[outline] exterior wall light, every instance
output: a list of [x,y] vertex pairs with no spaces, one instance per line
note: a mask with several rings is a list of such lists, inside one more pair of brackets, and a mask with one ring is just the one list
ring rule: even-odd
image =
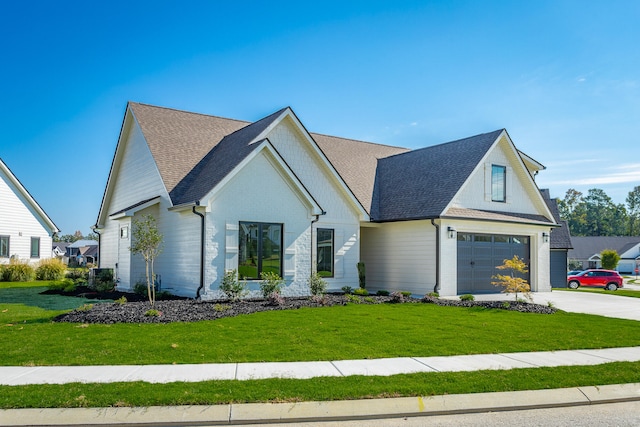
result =
[[549,233],[545,232],[543,232],[542,235],[543,242],[547,243],[548,241],[549,243]]
[[453,227],[449,226],[448,226],[447,230],[448,234],[448,237],[452,239],[456,237],[456,231]]

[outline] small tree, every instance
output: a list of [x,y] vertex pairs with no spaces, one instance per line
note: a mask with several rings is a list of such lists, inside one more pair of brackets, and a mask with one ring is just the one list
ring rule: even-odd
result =
[[620,256],[618,255],[617,251],[609,249],[605,249],[600,253],[602,268],[606,269],[611,270],[615,269],[618,264],[620,260]]
[[162,251],[161,244],[162,246],[163,236],[159,231],[154,217],[147,214],[138,219],[133,221],[132,230],[132,245],[130,249],[132,253],[142,255],[145,261],[145,269],[148,295],[151,306],[153,307],[155,303],[155,283],[154,262],[157,257]]
[[237,270],[234,269],[226,272],[223,277],[222,282],[220,286],[220,290],[224,293],[227,298],[234,302],[239,300],[248,294],[248,290],[246,288],[246,282],[238,280]]
[[357,266],[359,281],[359,287],[363,289],[365,289],[366,285],[366,281],[365,264],[364,262],[359,262],[358,261]]
[[496,280],[491,282],[492,284],[503,288],[502,293],[515,293],[515,300],[518,301],[518,293],[522,293],[527,299],[531,301],[532,297],[530,293],[530,285],[526,280],[517,274],[526,274],[528,271],[527,266],[523,260],[516,255],[511,259],[505,259],[504,264],[496,267],[498,270],[509,270],[509,274],[498,274],[491,277]]

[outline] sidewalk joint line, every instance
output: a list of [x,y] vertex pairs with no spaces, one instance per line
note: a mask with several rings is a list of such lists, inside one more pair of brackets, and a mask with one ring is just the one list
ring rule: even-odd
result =
[[343,377],[347,376],[335,365],[334,361],[330,361],[331,365],[335,368],[342,377]]

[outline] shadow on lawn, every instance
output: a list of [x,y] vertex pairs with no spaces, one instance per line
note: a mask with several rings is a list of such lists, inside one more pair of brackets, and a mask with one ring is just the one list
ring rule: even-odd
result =
[[42,294],[42,292],[47,290],[47,287],[16,287],[14,288],[8,288],[0,289],[0,304],[22,304],[28,306],[37,307],[46,310],[56,311],[76,309],[86,304],[90,304],[106,302],[114,302],[111,300],[96,300],[71,296],[64,296],[52,294]]

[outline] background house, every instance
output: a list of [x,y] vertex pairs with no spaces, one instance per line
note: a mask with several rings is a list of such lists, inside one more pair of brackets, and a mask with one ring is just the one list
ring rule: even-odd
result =
[[601,268],[601,263],[600,254],[603,250],[608,249],[614,250],[619,254],[621,258],[616,270],[625,274],[635,274],[635,268],[640,267],[640,236],[623,236],[619,237],[613,236],[572,236],[573,248],[568,255],[571,262],[579,264],[582,269],[593,268]]
[[98,259],[98,241],[87,239],[80,239],[66,246],[66,256],[68,259],[70,265],[78,265],[83,266],[89,263],[97,265]]
[[52,236],[59,231],[56,226],[7,166],[0,158],[0,263],[4,264],[9,263],[12,257],[24,261],[34,263],[42,259],[52,258]]
[[569,250],[573,248],[572,243],[572,239],[568,225],[566,221],[561,220],[556,198],[551,198],[549,189],[542,189],[541,192],[546,202],[556,221],[560,226],[552,229],[550,235],[550,279],[552,287],[567,287],[567,282],[566,278],[568,269]]

